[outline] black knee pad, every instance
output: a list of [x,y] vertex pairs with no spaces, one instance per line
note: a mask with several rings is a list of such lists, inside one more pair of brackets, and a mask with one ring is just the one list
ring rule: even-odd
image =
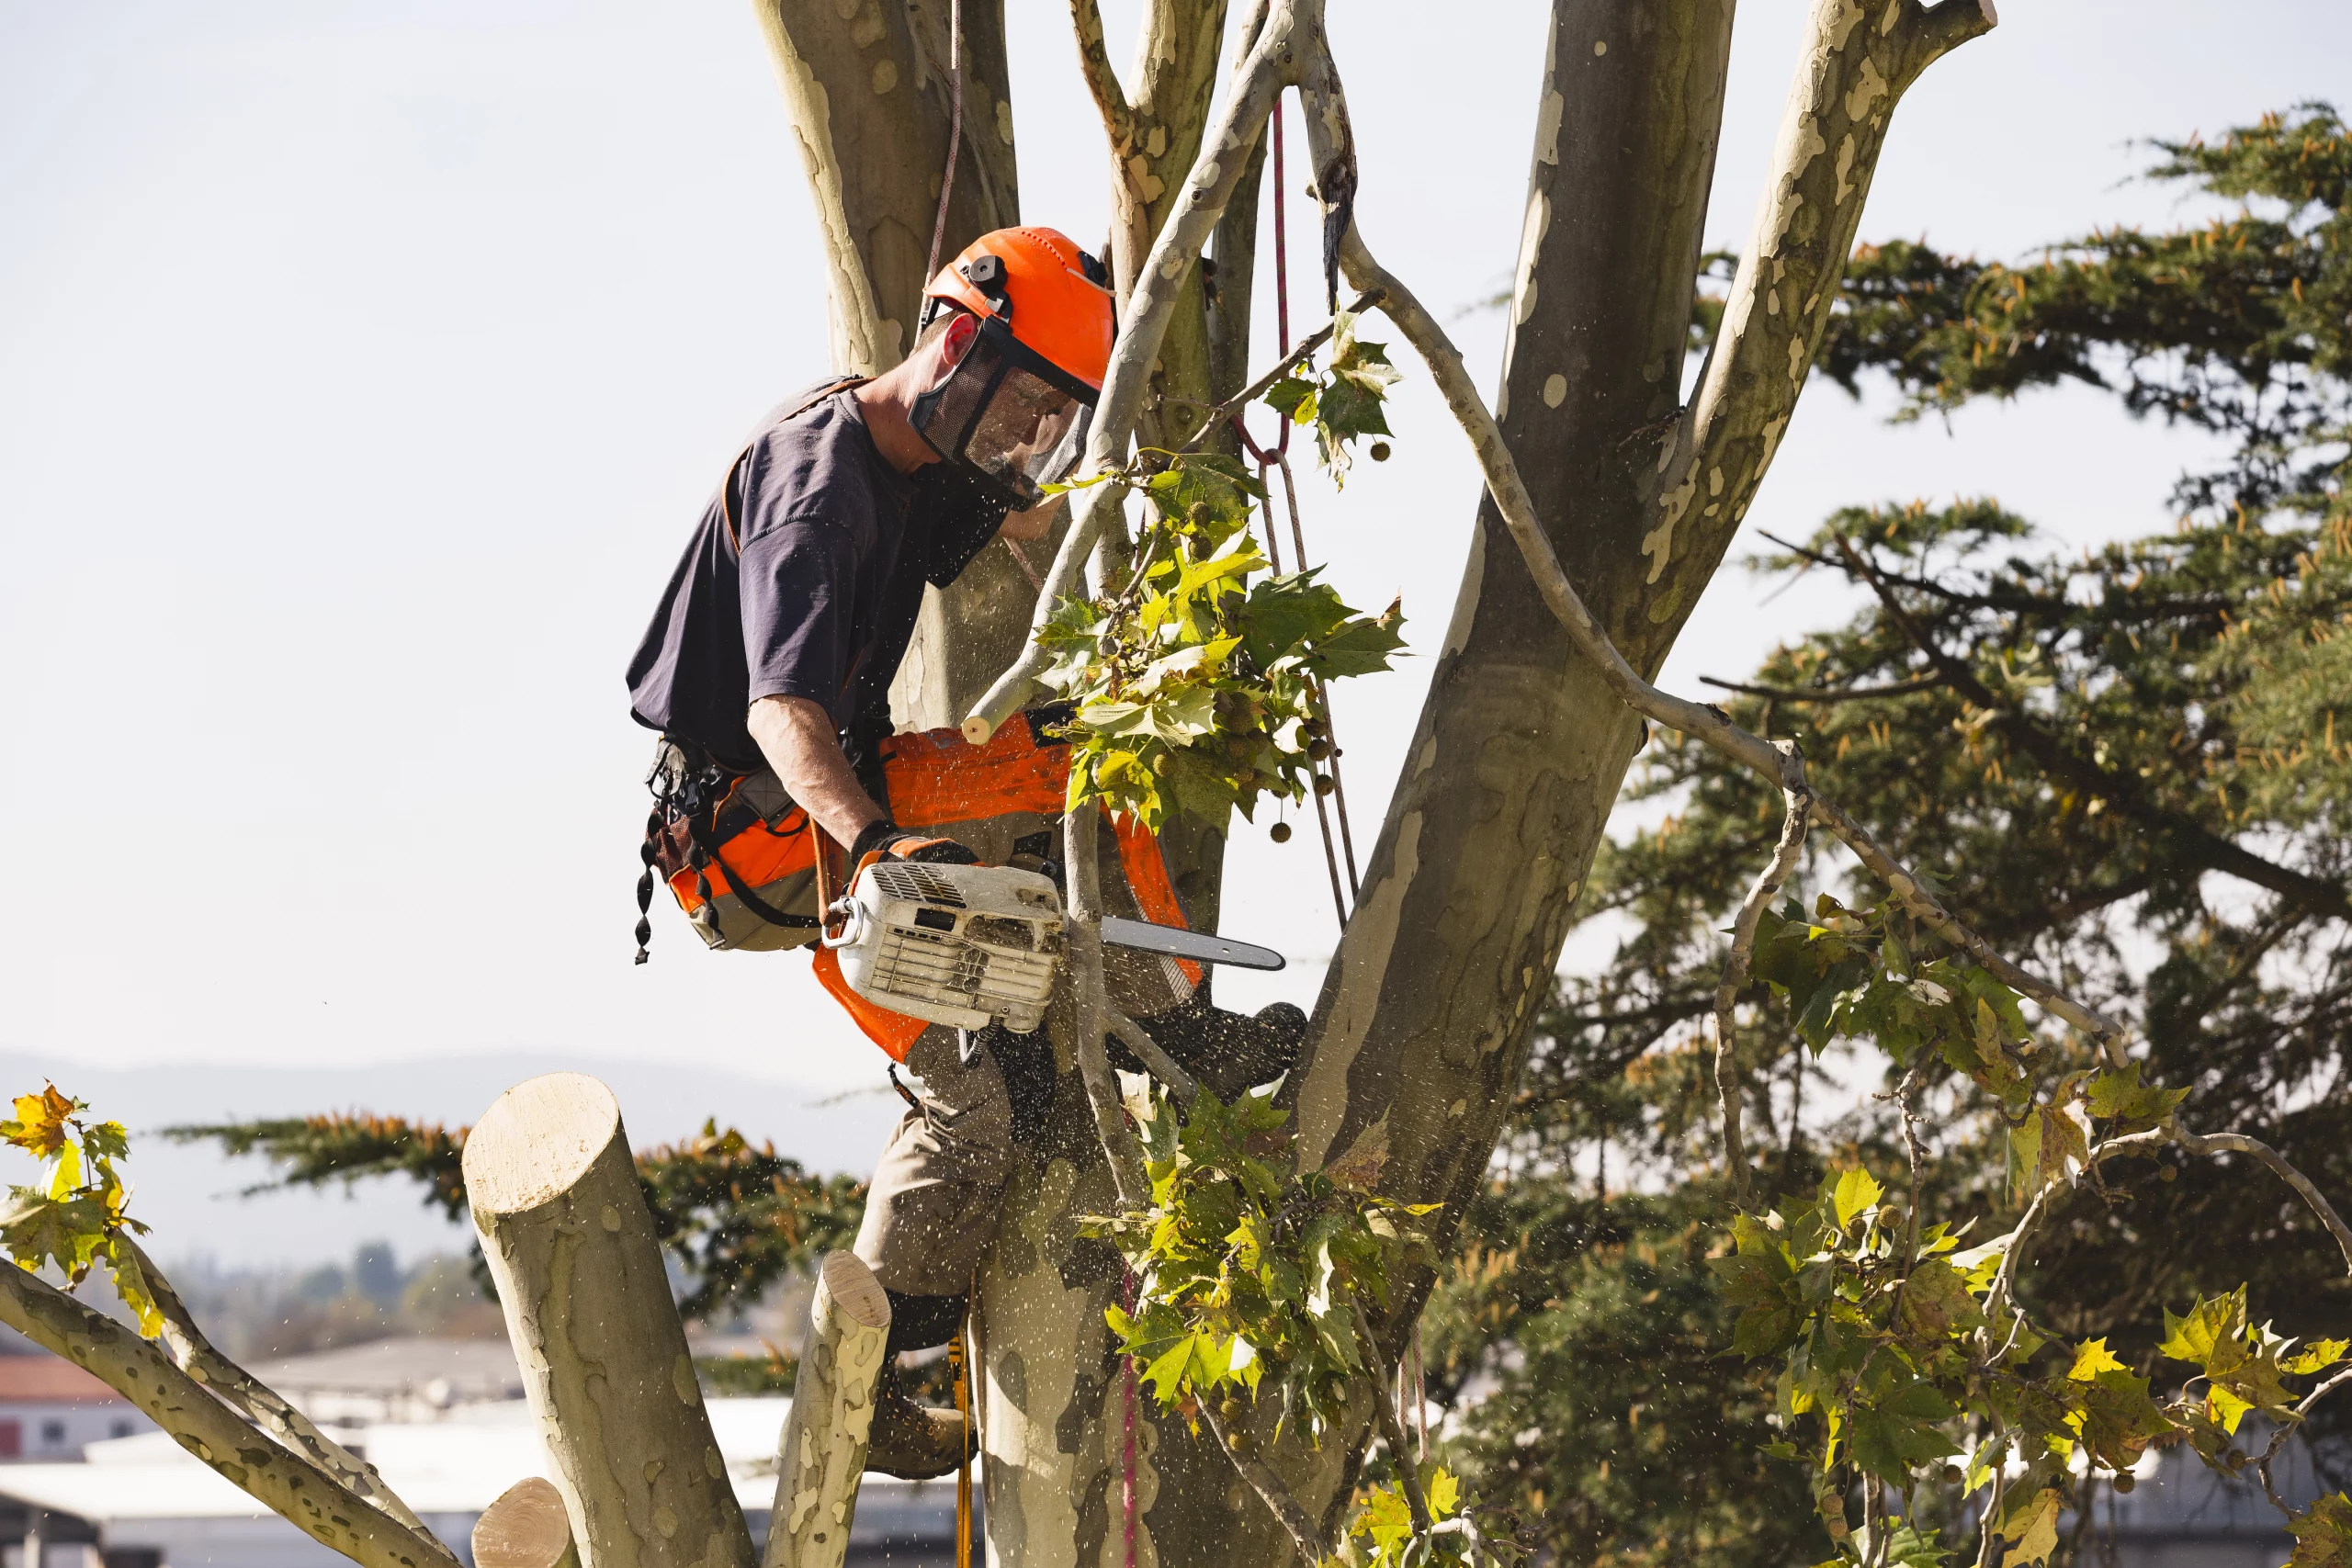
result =
[[891,1311],[891,1324],[886,1345],[886,1359],[905,1352],[929,1348],[949,1343],[962,1327],[969,1299],[965,1293],[949,1296],[909,1294],[885,1289]]

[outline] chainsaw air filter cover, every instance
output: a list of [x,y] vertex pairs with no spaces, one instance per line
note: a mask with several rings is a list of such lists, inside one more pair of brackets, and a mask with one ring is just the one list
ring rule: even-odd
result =
[[837,950],[842,977],[855,993],[889,1010],[951,1027],[977,1029],[999,1022],[1017,1032],[1031,1032],[1041,1023],[1064,948],[1062,905],[1055,884],[1043,874],[1012,868],[877,861],[866,865],[834,908],[844,922],[824,943]]

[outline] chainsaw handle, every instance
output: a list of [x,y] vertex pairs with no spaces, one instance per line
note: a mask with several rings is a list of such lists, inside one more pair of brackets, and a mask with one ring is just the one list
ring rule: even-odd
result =
[[867,918],[865,907],[844,896],[827,910],[826,914],[839,917],[842,922],[838,931],[820,926],[820,944],[830,950],[855,945],[864,934]]

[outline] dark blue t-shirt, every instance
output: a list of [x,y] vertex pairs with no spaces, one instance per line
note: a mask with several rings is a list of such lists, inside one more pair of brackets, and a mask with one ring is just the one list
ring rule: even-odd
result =
[[698,743],[725,767],[749,773],[763,763],[744,723],[751,702],[772,694],[804,697],[826,708],[838,729],[866,739],[888,733],[888,690],[912,634],[925,583],[949,585],[1001,527],[1006,510],[949,463],[933,463],[905,476],[875,448],[854,395],[842,390],[806,406],[784,404],[738,460],[705,511],[627,673],[635,719],[649,728]]

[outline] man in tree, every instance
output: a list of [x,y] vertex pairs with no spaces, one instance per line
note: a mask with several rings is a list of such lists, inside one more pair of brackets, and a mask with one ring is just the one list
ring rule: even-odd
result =
[[[947,757],[946,785],[929,780],[914,828],[894,817],[895,754],[888,696],[927,586],[946,587],[995,536],[1042,537],[1057,503],[1040,488],[1070,468],[1109,358],[1115,318],[1099,265],[1057,231],[1024,227],[987,234],[932,281],[914,352],[882,376],[832,380],[780,411],[738,457],[697,527],[628,671],[633,717],[660,733],[641,905],[660,863],[713,947],[775,948],[808,944],[818,932],[824,840],[847,847],[844,879],[870,857],[966,864],[1013,854],[1043,852],[1018,829],[1042,829],[1066,793],[1039,716],[986,751],[948,733],[924,738],[926,757]],[[994,1235],[1012,1144],[1042,1120],[1055,1069],[1044,1037],[994,1028],[968,1035],[883,1010],[847,989],[830,951],[819,951],[818,976],[869,1035],[924,1084],[883,1155],[855,1247],[892,1300],[890,1354],[945,1344],[961,1327],[974,1269]],[[1181,1059],[1260,1081],[1289,1066],[1306,1020],[1295,1007],[1238,1020],[1193,998],[1194,976],[1159,961],[1125,969],[1120,1001]],[[964,1417],[907,1400],[884,1374],[868,1465],[910,1479],[939,1475],[961,1463],[970,1440]],[[1176,911],[1153,845],[1130,839],[1121,856],[1141,914]],[[1003,785],[1007,762],[1023,782]]]

